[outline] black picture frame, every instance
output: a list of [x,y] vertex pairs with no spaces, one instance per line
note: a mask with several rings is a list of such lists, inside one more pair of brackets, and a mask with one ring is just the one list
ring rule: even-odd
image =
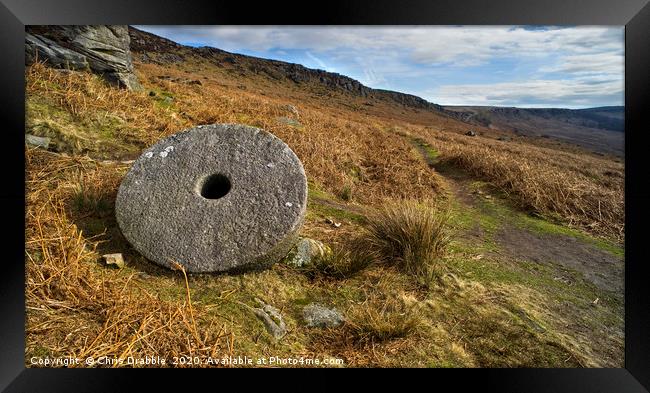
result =
[[[56,1],[0,0],[1,87],[3,125],[1,163],[4,181],[0,189],[4,241],[0,290],[2,324],[0,330],[0,389],[13,392],[54,391],[122,391],[134,386],[126,379],[140,374],[133,371],[99,369],[83,370],[24,368],[25,281],[24,250],[25,201],[24,135],[24,26],[35,24],[217,24],[316,25],[400,24],[415,25],[512,25],[533,24],[556,25],[625,25],[625,168],[626,239],[625,246],[625,369],[498,369],[432,370],[422,377],[441,388],[451,381],[454,390],[478,383],[481,390],[495,390],[503,392],[642,392],[650,390],[650,286],[646,285],[648,266],[644,251],[646,227],[650,221],[650,193],[647,183],[646,149],[650,144],[647,108],[650,100],[650,6],[646,0],[541,0],[390,1],[356,2],[332,1],[310,4],[306,2],[246,2],[157,0],[136,1],[62,0]],[[156,389],[156,384],[167,384],[168,378],[152,378],[150,372],[147,378],[148,390]],[[212,374],[202,375],[213,381],[215,388],[224,388]],[[198,379],[179,376],[187,388]],[[373,379],[381,383],[386,377]]]

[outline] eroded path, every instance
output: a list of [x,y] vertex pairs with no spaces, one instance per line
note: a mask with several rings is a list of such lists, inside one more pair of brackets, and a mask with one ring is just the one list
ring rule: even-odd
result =
[[546,220],[524,211],[487,183],[477,180],[462,170],[444,163],[425,141],[414,139],[413,143],[431,168],[443,179],[452,208],[452,224],[457,231],[453,247],[455,267],[463,274],[497,288],[503,284],[518,285],[543,296],[533,299],[523,293],[517,312],[541,335],[552,336],[564,345],[580,352],[588,362],[581,362],[583,366],[600,366],[621,367],[623,363],[624,321],[624,256],[622,246],[598,239],[573,229]]
[[499,250],[511,258],[555,266],[560,270],[574,271],[584,279],[604,291],[611,292],[612,296],[623,296],[623,277],[624,269],[622,249],[618,246],[602,240],[592,238],[575,230],[563,227],[519,210],[488,184],[473,180],[470,176],[454,168],[437,163],[431,166],[445,179],[448,188],[463,209],[476,209],[482,214],[492,217],[499,227],[491,240],[495,242]]

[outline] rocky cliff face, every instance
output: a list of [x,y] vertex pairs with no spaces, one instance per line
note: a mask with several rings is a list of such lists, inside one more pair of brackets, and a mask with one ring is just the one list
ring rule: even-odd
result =
[[29,64],[37,60],[46,62],[55,67],[74,69],[88,69],[103,76],[109,82],[117,86],[133,90],[141,88],[134,73],[130,49],[130,38],[127,25],[100,25],[96,26],[80,25],[72,26],[30,26],[26,28],[25,48],[26,52],[26,63]]
[[131,49],[135,58],[140,61],[161,64],[179,62],[188,57],[198,56],[218,66],[226,66],[239,72],[243,75],[247,73],[262,74],[274,80],[288,80],[297,84],[319,84],[330,89],[342,91],[358,96],[388,101],[409,107],[421,109],[434,110],[443,112],[443,108],[416,96],[392,91],[369,88],[358,81],[346,76],[321,70],[308,68],[298,64],[284,62],[231,53],[213,47],[202,47],[196,48],[184,46],[167,39],[130,27],[129,32],[131,36]]

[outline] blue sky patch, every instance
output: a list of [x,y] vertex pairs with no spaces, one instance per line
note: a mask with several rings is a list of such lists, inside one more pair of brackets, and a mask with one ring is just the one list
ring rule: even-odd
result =
[[370,87],[394,90],[416,95],[440,105],[492,105],[499,106],[580,108],[624,104],[624,28],[607,26],[460,26],[382,27],[200,26],[135,26],[141,29],[185,45],[214,47],[231,52],[290,62],[349,76]]

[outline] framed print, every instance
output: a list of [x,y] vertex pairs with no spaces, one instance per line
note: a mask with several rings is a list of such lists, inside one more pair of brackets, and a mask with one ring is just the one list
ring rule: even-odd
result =
[[644,1],[452,2],[335,2],[316,13],[298,6],[157,2],[2,1],[3,98],[6,129],[4,205],[6,244],[3,292],[2,387],[8,391],[124,390],[123,368],[278,369],[425,368],[462,386],[476,379],[496,391],[647,391],[649,385],[648,295],[644,246],[648,199],[645,164],[650,8]]

